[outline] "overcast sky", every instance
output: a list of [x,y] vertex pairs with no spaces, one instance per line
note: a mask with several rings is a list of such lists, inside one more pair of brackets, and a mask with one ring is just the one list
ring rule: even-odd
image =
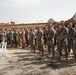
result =
[[52,18],[57,21],[64,20],[66,20],[72,17],[76,11],[76,0],[0,0],[0,23],[4,22],[6,23],[10,21],[11,20],[16,21],[18,23],[28,23],[39,22],[43,21],[41,22],[48,22],[46,21],[50,18]]

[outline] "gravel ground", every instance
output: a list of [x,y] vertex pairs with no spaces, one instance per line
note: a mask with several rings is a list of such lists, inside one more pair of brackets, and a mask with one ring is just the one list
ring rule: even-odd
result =
[[56,60],[58,59],[52,60],[51,57],[47,57],[46,53],[44,56],[39,55],[38,52],[34,53],[30,53],[32,52],[28,49],[18,49],[10,48],[6,51],[8,51],[8,55],[9,56],[0,58],[0,75],[76,75],[76,62],[71,55],[70,57],[69,55],[69,58],[67,62],[64,58],[61,60]]

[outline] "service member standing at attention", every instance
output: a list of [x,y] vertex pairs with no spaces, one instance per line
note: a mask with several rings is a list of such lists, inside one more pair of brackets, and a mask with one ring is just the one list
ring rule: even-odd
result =
[[25,29],[25,37],[26,47],[30,46],[29,45],[28,37],[29,35],[28,36],[29,32],[28,29]]
[[41,27],[37,27],[36,37],[36,41],[38,46],[39,54],[40,52],[43,56],[44,54],[44,52],[42,40],[43,34],[40,28]]
[[48,25],[47,36],[47,43],[49,55],[51,54],[52,56],[53,59],[55,54],[54,49],[54,32],[52,28],[52,24],[50,24]]
[[74,28],[72,27],[73,25],[74,24],[70,22],[68,26],[69,33],[68,34],[68,50],[69,54],[72,48],[73,50],[73,38]]
[[57,40],[57,47],[59,54],[59,58],[61,61],[62,55],[62,51],[64,48],[66,60],[68,59],[68,53],[67,44],[68,46],[67,40],[68,34],[68,30],[64,25],[64,23],[63,20],[59,26],[58,30],[57,31],[57,38],[56,36]]
[[33,30],[33,29],[30,28],[29,33],[29,43],[31,46],[31,52],[35,52],[35,47],[34,40],[35,34]]
[[47,35],[48,31],[47,26],[46,26],[43,32],[44,42],[45,48],[47,44]]
[[75,61],[76,59],[76,24],[75,26],[75,30],[73,36],[74,40],[73,38],[73,50]]
[[10,34],[10,41],[11,47],[14,47],[14,33],[13,29],[11,29]]

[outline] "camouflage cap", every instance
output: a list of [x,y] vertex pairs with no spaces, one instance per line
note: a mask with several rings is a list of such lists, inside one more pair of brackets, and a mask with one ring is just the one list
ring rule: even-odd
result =
[[73,25],[73,23],[71,22],[69,22],[69,25]]
[[52,26],[52,24],[48,24],[48,27]]

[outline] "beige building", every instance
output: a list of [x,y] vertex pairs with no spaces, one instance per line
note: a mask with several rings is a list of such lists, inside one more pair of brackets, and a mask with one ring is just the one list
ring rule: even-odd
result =
[[43,27],[47,25],[47,23],[30,23],[28,24],[0,24],[0,28],[29,28],[33,27],[34,28],[38,26],[41,27]]

